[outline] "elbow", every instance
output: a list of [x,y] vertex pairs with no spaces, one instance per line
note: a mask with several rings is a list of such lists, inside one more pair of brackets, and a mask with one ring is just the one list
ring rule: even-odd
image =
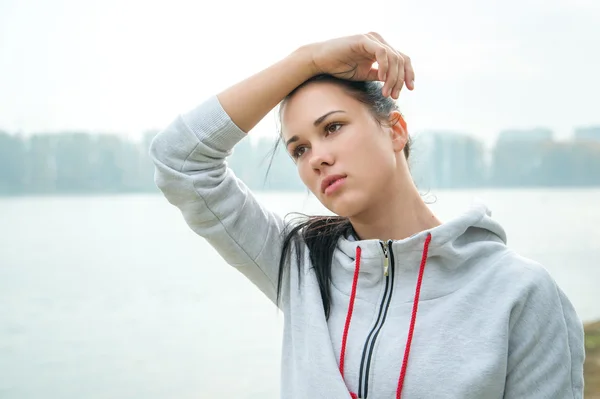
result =
[[165,131],[161,131],[151,140],[148,149],[148,154],[154,166],[154,183],[156,187],[166,194],[169,190],[172,179],[168,177],[174,175],[178,166],[173,153],[172,145],[169,144],[169,140],[165,137],[166,133]]
[[150,142],[148,149],[148,154],[155,165],[159,161],[166,152],[165,143],[161,138],[162,131],[154,136]]
[[158,174],[165,172],[169,169],[180,171],[183,163],[191,151],[184,145],[182,145],[180,137],[177,131],[168,128],[161,131],[149,142],[148,154],[150,158],[155,166],[155,173]]

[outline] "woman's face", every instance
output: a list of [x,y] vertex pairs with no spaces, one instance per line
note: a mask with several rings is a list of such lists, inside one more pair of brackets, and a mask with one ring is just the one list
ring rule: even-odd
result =
[[303,182],[327,209],[340,216],[351,217],[385,202],[385,197],[390,190],[391,182],[395,181],[399,157],[403,157],[402,151],[407,139],[406,132],[397,124],[392,127],[386,127],[378,123],[365,105],[344,91],[342,87],[330,82],[315,82],[302,87],[287,101],[282,110],[282,138],[288,152],[296,162],[299,174]]

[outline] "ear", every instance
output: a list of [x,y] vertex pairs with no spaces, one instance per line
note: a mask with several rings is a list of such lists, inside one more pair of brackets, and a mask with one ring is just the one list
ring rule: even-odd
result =
[[389,116],[390,130],[394,151],[398,152],[402,152],[408,141],[408,136],[407,125],[402,115],[399,111],[392,111]]

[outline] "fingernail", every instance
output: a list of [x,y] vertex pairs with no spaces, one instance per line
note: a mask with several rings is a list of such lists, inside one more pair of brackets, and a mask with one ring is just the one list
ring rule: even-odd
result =
[[411,83],[412,88],[414,88],[415,84],[415,80],[413,79]]

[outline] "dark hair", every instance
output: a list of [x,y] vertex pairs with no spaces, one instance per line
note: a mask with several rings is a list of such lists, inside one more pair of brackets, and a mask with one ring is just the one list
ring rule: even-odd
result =
[[[348,218],[337,216],[309,216],[300,214],[299,218],[294,219],[287,223],[283,233],[283,241],[279,266],[277,289],[277,303],[281,298],[283,277],[290,267],[290,260],[293,247],[298,266],[301,264],[304,253],[304,243],[308,249],[311,264],[316,273],[326,318],[330,315],[331,296],[330,291],[332,258],[339,239],[343,236],[347,237],[352,234],[358,239]],[[287,95],[281,103],[279,111],[279,118],[281,122],[281,113],[286,102],[301,88],[308,84],[316,82],[329,82],[339,85],[350,95],[367,106],[375,120],[383,125],[389,123],[389,116],[391,112],[399,110],[397,105],[393,99],[382,95],[382,84],[374,81],[354,81],[337,78],[331,75],[323,74],[310,78]],[[270,167],[276,150],[282,139],[281,130],[272,152]],[[410,138],[403,150],[406,160],[410,154]],[[298,278],[301,279],[301,269],[298,267]]]

